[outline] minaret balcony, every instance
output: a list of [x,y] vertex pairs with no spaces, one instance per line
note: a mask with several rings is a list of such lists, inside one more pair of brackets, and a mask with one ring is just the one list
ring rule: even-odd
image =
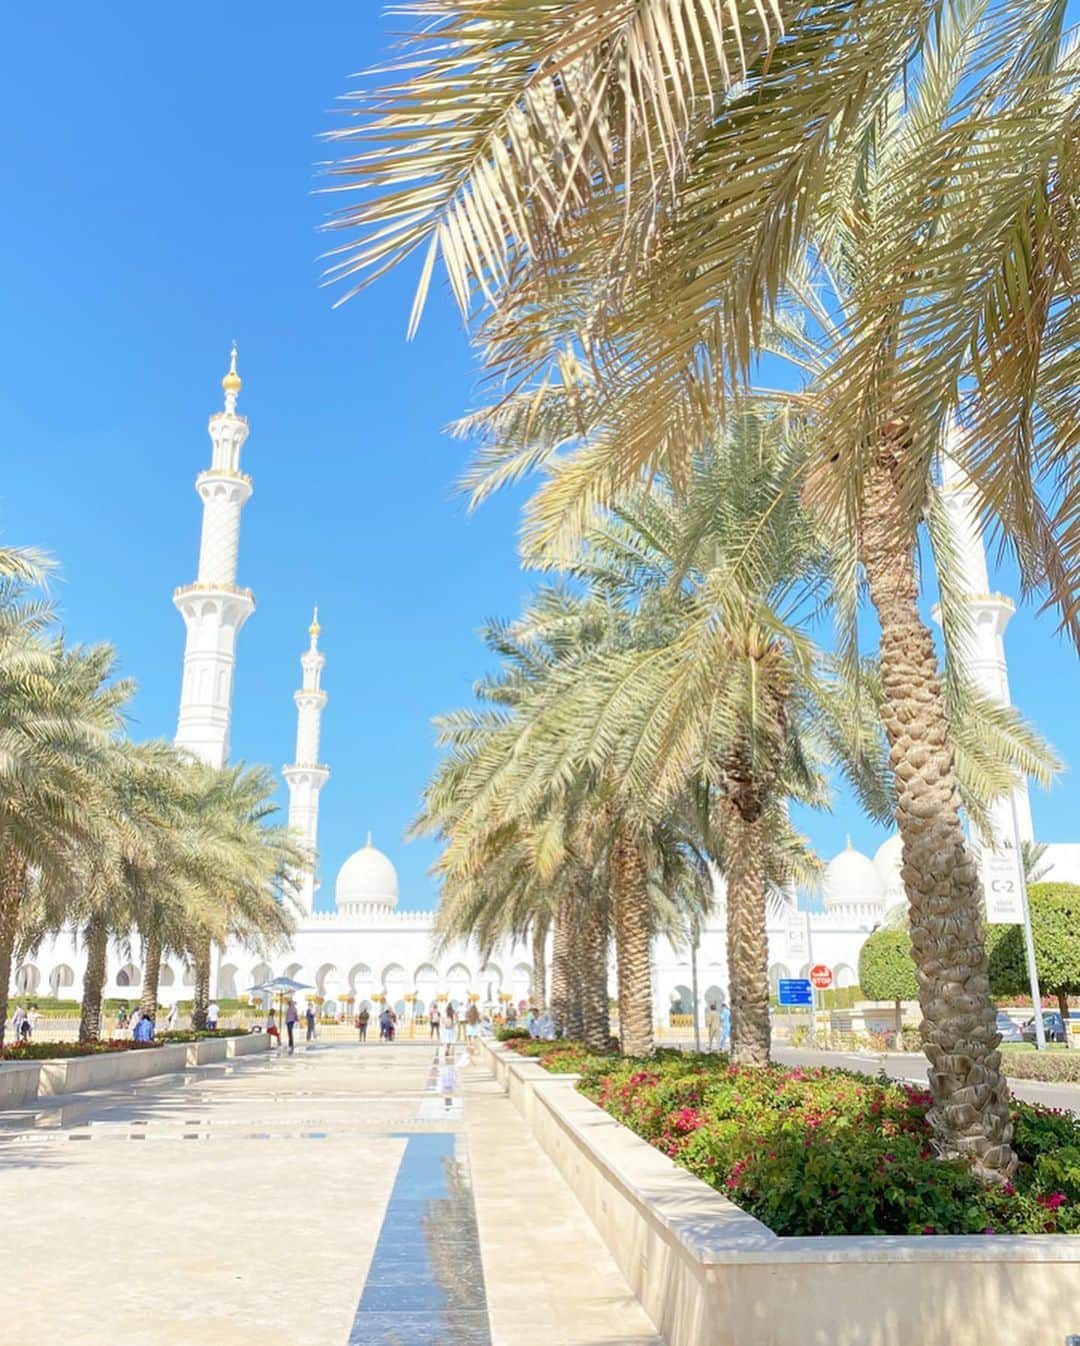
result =
[[250,588],[244,588],[236,586],[194,582],[188,585],[177,587],[174,591],[173,598],[175,602],[190,595],[201,594],[244,600],[254,606],[255,600],[253,592]]
[[253,481],[249,474],[236,470],[224,468],[211,468],[200,473],[196,479],[196,485],[208,480],[218,480],[239,482],[251,486]]

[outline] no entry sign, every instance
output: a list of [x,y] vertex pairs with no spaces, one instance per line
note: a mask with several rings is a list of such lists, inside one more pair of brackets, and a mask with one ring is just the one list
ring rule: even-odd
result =
[[826,965],[820,964],[812,966],[810,973],[810,979],[814,987],[821,989],[827,989],[832,985],[833,975],[831,971]]

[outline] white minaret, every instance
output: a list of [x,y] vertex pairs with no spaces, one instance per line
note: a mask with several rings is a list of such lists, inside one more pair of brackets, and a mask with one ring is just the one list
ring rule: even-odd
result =
[[301,657],[303,674],[301,687],[294,695],[297,711],[297,737],[294,763],[282,769],[290,794],[288,824],[312,858],[303,876],[299,896],[304,912],[310,916],[314,907],[317,836],[320,793],[330,774],[329,769],[319,763],[321,716],[328,696],[321,686],[321,674],[326,658],[318,648],[320,630],[317,606],[309,629],[310,645]]
[[212,444],[212,464],[196,479],[196,489],[203,502],[203,519],[197,581],[175,591],[173,600],[187,627],[182,690],[176,744],[218,768],[228,759],[236,635],[255,607],[252,591],[235,586],[241,510],[252,493],[251,479],[239,470],[240,454],[249,432],[247,419],[235,412],[241,381],[236,369],[237,349],[233,342],[229,372],[223,377],[224,411],[211,416],[208,429]]
[[[1004,640],[1005,630],[1015,611],[1014,603],[1006,596],[991,590],[977,495],[964,469],[952,456],[945,454],[942,458],[942,497],[952,525],[953,540],[957,555],[960,589],[967,607],[970,632],[964,643],[964,659],[973,683],[987,696],[1003,706],[1011,703]],[[1020,841],[1032,841],[1034,836],[1027,782],[1023,777],[1013,790]],[[1013,836],[1012,803],[1006,796],[994,804],[991,813],[998,842],[1010,842]]]

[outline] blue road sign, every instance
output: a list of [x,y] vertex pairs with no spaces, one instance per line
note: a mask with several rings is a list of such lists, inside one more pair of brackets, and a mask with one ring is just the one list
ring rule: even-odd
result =
[[780,1006],[800,1006],[809,1007],[813,1005],[813,994],[810,979],[778,979],[778,997]]

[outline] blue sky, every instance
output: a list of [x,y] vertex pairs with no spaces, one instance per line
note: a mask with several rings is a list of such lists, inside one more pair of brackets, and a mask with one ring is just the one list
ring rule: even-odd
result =
[[[170,593],[195,577],[200,512],[192,481],[210,461],[205,419],[219,407],[229,341],[237,338],[251,433],[243,461],[256,486],[243,520],[239,582],[253,587],[259,606],[240,636],[232,755],[279,767],[293,756],[293,696],[312,603],[320,603],[329,698],[322,751],[333,773],[323,795],[320,843],[326,897],[342,859],[371,831],[399,867],[404,908],[430,905],[432,846],[401,841],[435,757],[430,717],[467,700],[484,658],[475,633],[485,617],[516,613],[529,588],[514,553],[520,496],[502,495],[470,517],[453,489],[463,453],[440,429],[471,402],[476,376],[458,317],[441,296],[430,305],[417,341],[404,342],[413,276],[393,276],[337,312],[319,282],[320,223],[329,203],[314,194],[320,133],[340,123],[334,101],[385,48],[387,31],[374,0],[299,8],[276,1],[219,6],[79,6],[68,0],[59,6],[8,8],[0,64],[0,118],[5,128],[5,189],[0,196],[0,259],[4,320],[0,333],[0,534],[5,542],[42,545],[63,564],[56,597],[71,639],[111,639],[138,685],[135,736],[173,734],[184,636]],[[1076,657],[1053,635],[1053,622],[1024,611],[1015,618],[1007,639],[1014,696],[1071,760],[1080,758]],[[1033,798],[1037,834],[1046,841],[1077,838],[1080,794],[1070,774],[1052,793]],[[806,820],[815,843],[828,856],[850,835],[870,851],[884,836],[841,799],[836,814]]]

